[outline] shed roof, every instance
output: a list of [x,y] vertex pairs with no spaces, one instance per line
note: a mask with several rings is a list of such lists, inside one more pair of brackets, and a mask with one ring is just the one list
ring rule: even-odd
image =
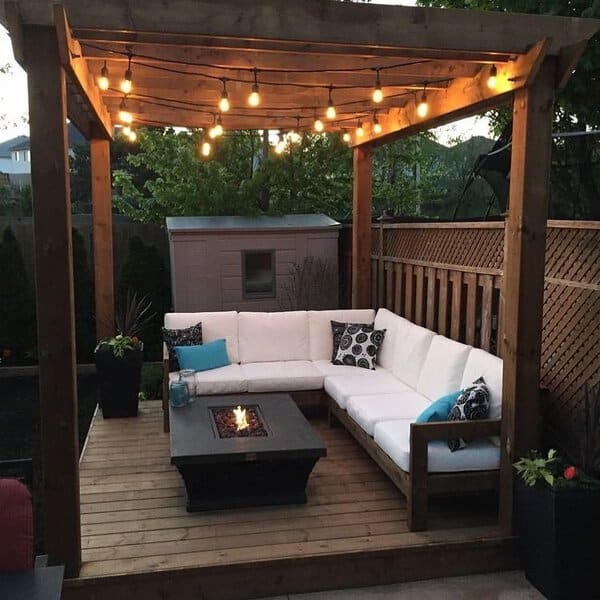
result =
[[323,214],[295,214],[279,216],[267,216],[263,215],[254,217],[232,216],[186,217],[168,217],[165,222],[169,232],[182,232],[186,233],[197,232],[207,232],[212,233],[230,231],[242,231],[246,232],[255,231],[335,229],[342,228],[340,223]]

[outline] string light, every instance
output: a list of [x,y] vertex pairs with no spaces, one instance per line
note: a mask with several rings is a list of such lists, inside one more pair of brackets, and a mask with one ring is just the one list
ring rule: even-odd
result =
[[222,78],[223,89],[219,103],[219,108],[222,113],[229,111],[230,107],[230,104],[227,91],[226,84],[226,78]]
[[382,132],[382,128],[381,124],[380,124],[377,116],[377,112],[375,112],[373,118],[373,131],[375,134],[379,134]]
[[296,116],[296,130],[291,130],[288,136],[291,143],[296,144],[300,142],[301,140],[301,136],[299,132],[300,128],[300,117]]
[[108,90],[110,86],[109,75],[107,64],[107,61],[105,60],[99,76],[97,81],[99,89],[103,91]]
[[314,126],[315,132],[320,133],[324,131],[324,124],[315,114]]
[[343,135],[343,141],[347,143],[349,143],[350,142],[352,138],[350,133],[346,132]]
[[134,143],[137,139],[137,135],[135,131],[130,129],[128,136],[129,141],[132,143]]
[[215,128],[216,137],[222,136],[223,132],[222,119],[220,114],[217,115],[217,116]]
[[357,127],[355,132],[357,137],[359,137],[359,138],[364,136],[364,130],[363,125],[361,120],[359,120],[357,124]]
[[119,106],[119,111],[118,116],[120,121],[128,125],[132,123],[133,119],[132,115],[127,108],[126,99],[124,96]]
[[201,146],[201,152],[202,156],[206,157],[210,156],[211,152],[211,145],[208,141],[204,141]]
[[132,131],[131,127],[128,125],[127,125],[122,128],[122,132],[125,137],[129,137],[129,136]]
[[421,97],[420,101],[417,107],[417,114],[420,118],[424,118],[428,115],[429,107],[426,92],[426,90],[424,87]]
[[332,120],[336,118],[336,110],[333,103],[332,94],[333,87],[331,84],[329,87],[328,104],[328,106],[326,112],[326,117],[330,120]]
[[495,64],[490,68],[490,71],[489,76],[487,82],[488,88],[493,89],[495,89],[497,84],[497,68]]
[[131,93],[132,89],[132,78],[131,63],[133,55],[129,48],[127,52],[128,58],[128,66],[125,72],[123,80],[121,82],[120,87],[122,92],[127,95]]
[[260,103],[260,98],[258,82],[257,78],[258,70],[254,67],[254,81],[251,92],[248,98],[248,104],[253,107],[257,107]]
[[282,154],[285,150],[286,145],[283,138],[283,133],[281,130],[279,133],[279,139],[275,147],[275,152],[278,154]]
[[377,103],[381,103],[384,97],[381,85],[380,78],[380,68],[376,68],[376,79],[375,88],[372,95],[373,102]]

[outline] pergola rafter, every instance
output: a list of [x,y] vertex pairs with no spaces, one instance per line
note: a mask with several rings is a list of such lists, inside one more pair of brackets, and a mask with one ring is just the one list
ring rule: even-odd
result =
[[[506,230],[501,349],[504,364],[500,508],[500,521],[506,534],[512,531],[512,463],[515,456],[535,446],[538,432],[538,394],[545,235],[554,91],[565,84],[588,40],[600,29],[598,21],[547,16],[303,0],[145,0],[66,0],[59,6],[48,0],[16,0],[0,4],[0,23],[9,29],[16,57],[29,74],[31,140],[43,460],[47,551],[52,561],[66,563],[69,576],[76,577],[80,568],[79,490],[70,202],[65,120],[68,116],[91,141],[91,152],[97,335],[109,335],[114,311],[109,141],[123,95],[115,91],[131,51],[133,55],[133,89],[127,100],[136,124],[202,127],[212,124],[225,77],[232,106],[223,123],[231,129],[280,129],[309,128],[316,113],[332,131],[353,128],[360,117],[366,123],[376,109],[383,131],[354,139],[353,258],[353,306],[370,305],[371,196],[372,151],[376,145],[514,100],[514,126],[510,199]],[[261,87],[261,106],[252,109],[245,104],[256,68],[261,82],[271,81],[277,85]],[[112,88],[100,94],[94,80],[106,60],[113,79]],[[417,94],[426,85],[430,110],[424,118],[416,115]],[[327,124],[324,114],[331,85],[339,115]],[[370,100],[378,68],[385,97],[380,105]],[[499,70],[494,90],[486,83],[492,64]]]

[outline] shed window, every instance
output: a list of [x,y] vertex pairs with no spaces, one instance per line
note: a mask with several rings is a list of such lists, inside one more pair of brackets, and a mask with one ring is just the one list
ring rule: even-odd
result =
[[275,263],[275,250],[247,250],[242,252],[242,259],[243,271],[242,276],[243,294],[245,298],[264,298],[275,297],[275,279],[274,275]]

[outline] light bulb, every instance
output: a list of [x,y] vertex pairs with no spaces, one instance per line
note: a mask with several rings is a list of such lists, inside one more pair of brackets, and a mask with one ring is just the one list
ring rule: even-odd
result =
[[487,84],[489,89],[495,89],[497,84],[497,69],[495,65],[492,65],[488,79]]
[[132,81],[131,70],[127,69],[125,73],[124,79],[121,81],[120,88],[123,93],[127,95],[131,93],[132,89]]
[[248,104],[253,107],[257,107],[260,103],[260,97],[258,89],[258,85],[254,84],[252,88],[252,92],[250,94],[248,98]]
[[373,125],[373,132],[376,134],[380,134],[382,131],[382,127],[377,118],[374,118]]
[[129,137],[129,136],[132,131],[131,127],[128,125],[127,125],[122,128],[122,132],[125,137]]
[[363,124],[362,126],[362,121],[359,121],[357,125],[356,132],[355,132],[357,137],[363,137],[364,133]]
[[423,91],[423,93],[421,97],[421,99],[417,107],[417,114],[420,118],[424,118],[427,116],[429,108],[425,91]]
[[132,123],[133,119],[132,115],[127,109],[125,98],[124,97],[120,104],[119,109],[118,117],[121,122],[129,125]]
[[382,102],[383,98],[384,98],[382,89],[379,87],[373,91],[373,95],[372,96],[373,102],[378,103]]
[[216,138],[218,134],[217,133],[216,126],[212,126],[214,127],[211,127],[208,133],[209,137],[212,139]]
[[350,133],[346,132],[343,135],[343,141],[347,143],[348,143],[351,141],[351,137]]
[[110,86],[109,75],[106,61],[105,61],[97,81],[100,90],[104,91],[108,90]]
[[137,137],[136,131],[130,130],[128,137],[130,142],[133,143],[136,141]]
[[204,141],[206,142],[203,142],[201,148],[201,152],[204,157],[208,157],[210,155],[211,151],[211,145],[208,141]]
[[292,143],[296,144],[300,142],[301,138],[300,134],[293,130],[289,133],[289,139]]
[[219,102],[219,109],[221,112],[225,112],[229,111],[230,107],[230,103],[228,97],[227,92],[223,92],[221,98]]
[[331,104],[327,107],[326,113],[326,117],[331,120],[332,120],[336,118],[336,111],[335,107]]
[[215,137],[219,137],[219,136],[223,135],[223,127],[221,123],[219,122],[218,121],[214,128],[215,133]]
[[314,127],[315,131],[319,133],[323,132],[324,128],[324,126],[323,122],[319,119],[317,117],[314,122]]

